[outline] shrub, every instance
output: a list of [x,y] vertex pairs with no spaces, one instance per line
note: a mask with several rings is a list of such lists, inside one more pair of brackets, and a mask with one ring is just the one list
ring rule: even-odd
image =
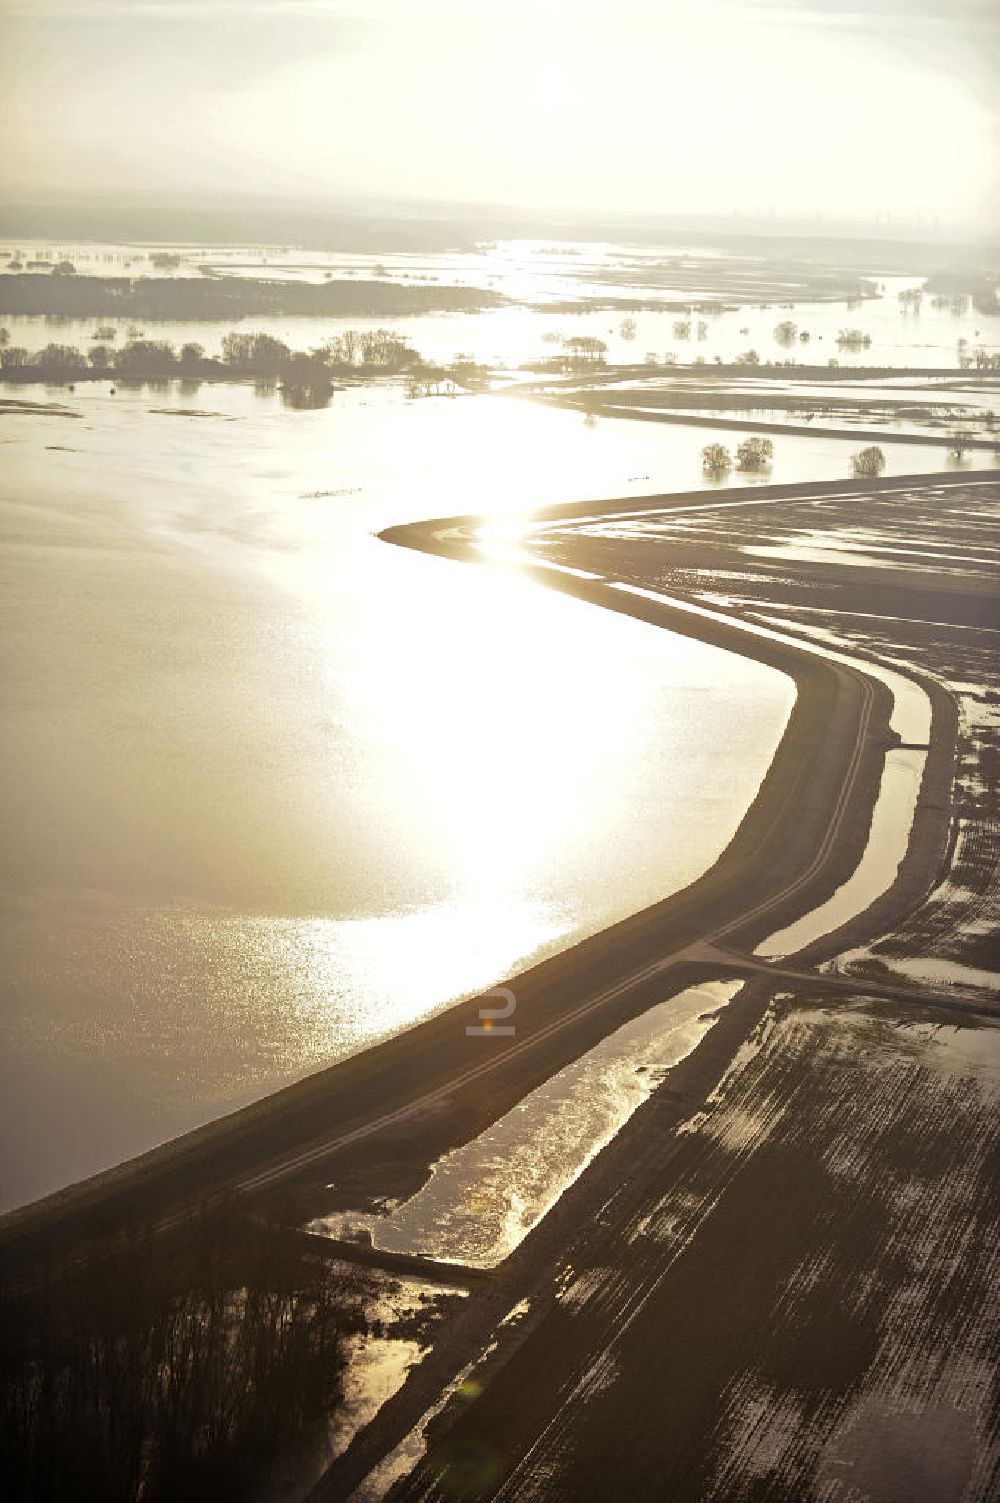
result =
[[880,476],[884,471],[886,464],[886,460],[883,450],[878,446],[869,446],[859,451],[852,456],[852,466],[854,475],[858,477],[872,478]]
[[842,329],[837,336],[837,346],[845,349],[854,350],[871,347],[871,336],[858,329]]
[[702,451],[703,471],[714,478],[723,475],[732,468],[732,457],[729,450],[723,445],[719,443],[713,443],[704,447]]
[[773,444],[770,439],[754,436],[740,443],[736,450],[737,467],[740,471],[749,472],[760,471],[768,467],[773,455]]

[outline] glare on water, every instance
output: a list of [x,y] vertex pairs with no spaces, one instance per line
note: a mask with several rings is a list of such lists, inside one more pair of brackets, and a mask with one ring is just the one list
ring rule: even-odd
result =
[[400,393],[339,395],[327,411],[291,413],[247,388],[219,385],[193,399],[174,390],[62,393],[79,418],[21,414],[6,419],[5,776],[18,793],[5,812],[3,928],[9,964],[3,1109],[7,1136],[32,1135],[32,1166],[10,1162],[4,1176],[9,1204],[103,1166],[348,1053],[689,882],[725,846],[763,775],[790,708],[792,688],[781,675],[532,584],[503,565],[470,567],[385,545],[374,534],[393,521],[472,510],[527,516],[544,502],[667,487],[698,436],[621,423],[587,429],[576,415],[495,397],[408,404]]

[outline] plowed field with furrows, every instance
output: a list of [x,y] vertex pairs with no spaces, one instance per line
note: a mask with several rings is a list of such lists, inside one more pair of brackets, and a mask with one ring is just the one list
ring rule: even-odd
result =
[[571,1252],[560,1298],[489,1385],[433,1436],[428,1458],[393,1497],[412,1499],[463,1496],[525,1500],[773,1500],[785,1503],[945,1499],[984,1503],[1000,1488],[1000,1394],[996,1384],[995,1339],[1000,1319],[1000,1228],[995,1186],[1000,1163],[1000,1053],[996,1026],[905,1024],[883,1008],[828,1009],[801,997],[775,1004],[754,1040],[740,1052],[709,1104],[675,1136],[650,1137],[649,1157],[634,1180],[622,1185]]

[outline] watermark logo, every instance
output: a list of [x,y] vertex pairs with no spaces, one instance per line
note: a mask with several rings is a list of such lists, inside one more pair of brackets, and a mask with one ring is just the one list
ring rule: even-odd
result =
[[516,1033],[514,1024],[504,1021],[512,1017],[516,1009],[516,997],[510,989],[498,988],[484,994],[484,998],[502,999],[503,1007],[479,1007],[478,1014],[480,1021],[479,1025],[468,1025],[465,1030],[467,1036],[479,1037],[512,1036]]

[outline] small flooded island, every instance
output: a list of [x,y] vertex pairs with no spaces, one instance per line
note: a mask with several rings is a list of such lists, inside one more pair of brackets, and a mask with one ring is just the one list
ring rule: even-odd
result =
[[38,1],[0,20],[12,72],[0,236],[3,876],[0,898],[0,1495],[17,1503],[375,1502],[986,1503],[1000,1493],[1000,1127],[1000,226],[995,217],[997,20],[988,6],[873,7],[860,19],[828,0],[700,7],[417,4]]

